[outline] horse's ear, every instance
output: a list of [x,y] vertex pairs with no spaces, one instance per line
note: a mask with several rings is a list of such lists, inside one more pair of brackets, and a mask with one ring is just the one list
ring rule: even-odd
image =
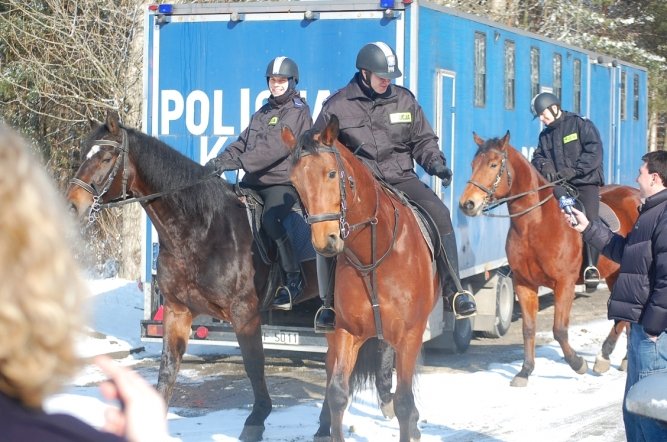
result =
[[510,131],[508,130],[502,140],[501,139],[503,147],[505,147],[509,145],[510,137]]
[[473,137],[475,142],[477,146],[481,147],[483,146],[485,141],[481,138],[473,131]]
[[119,116],[117,112],[110,109],[107,113],[106,123],[107,127],[112,134],[118,134],[120,131],[120,120]]
[[91,130],[97,129],[102,123],[94,119],[89,117],[88,119],[89,125]]
[[339,131],[339,121],[336,115],[332,115],[329,122],[326,127],[323,131],[320,136],[320,142],[327,146],[332,146],[338,137]]
[[283,142],[289,151],[293,151],[297,144],[297,141],[291,129],[287,126],[283,126],[281,130],[281,138]]

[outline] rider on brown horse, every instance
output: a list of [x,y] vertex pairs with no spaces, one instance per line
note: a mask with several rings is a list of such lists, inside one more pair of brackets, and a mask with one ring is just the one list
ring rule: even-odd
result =
[[[446,160],[438,145],[438,140],[414,96],[408,89],[391,84],[392,79],[402,76],[395,51],[382,41],[365,45],[359,52],[356,61],[357,72],[348,85],[334,94],[326,100],[314,126],[314,130],[322,131],[333,114],[340,119],[340,131],[338,140],[373,167],[378,178],[406,194],[426,211],[436,223],[445,252],[454,274],[446,280],[452,283],[444,288],[445,296],[455,312],[459,317],[472,316],[476,311],[476,306],[473,298],[464,293],[458,293],[452,277],[459,278],[456,240],[448,208],[430,188],[420,181],[414,170],[415,159],[429,174],[440,177],[446,187],[452,180],[452,171],[446,165]],[[327,297],[331,300],[333,268],[333,258],[324,258],[318,255],[318,274],[320,293],[327,306]],[[324,308],[316,319],[316,330],[329,331],[334,328],[334,310]]]
[[309,106],[302,100],[296,87],[299,79],[298,67],[294,61],[286,57],[276,57],[270,61],[266,71],[266,78],[271,94],[267,103],[254,114],[248,127],[226,150],[208,162],[220,173],[229,170],[245,169],[246,173],[243,178],[243,183],[257,192],[263,201],[262,227],[271,239],[276,243],[281,266],[286,275],[285,284],[278,288],[272,305],[274,309],[290,310],[294,299],[302,293],[303,285],[299,262],[282,222],[300,199],[289,181],[289,153],[284,147],[280,138],[281,127],[288,126],[298,135],[311,127],[312,121]]
[[[576,114],[562,110],[560,100],[553,94],[544,91],[533,98],[531,105],[535,118],[539,118],[546,127],[540,134],[537,148],[533,154],[532,163],[539,172],[550,182],[561,180],[566,181],[577,189],[579,199],[588,218],[592,220],[599,218],[600,188],[604,183],[604,176],[602,167],[603,147],[598,130],[591,121]],[[587,291],[595,291],[600,279],[600,274],[597,268],[599,253],[594,247],[585,247],[588,260],[584,273],[584,280]]]

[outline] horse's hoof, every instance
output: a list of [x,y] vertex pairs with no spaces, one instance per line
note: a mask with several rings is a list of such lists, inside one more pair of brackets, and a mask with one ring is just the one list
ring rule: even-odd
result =
[[609,370],[610,366],[610,360],[600,355],[597,355],[593,369],[594,372],[598,374],[602,374],[607,372]]
[[262,440],[265,427],[262,425],[258,425],[254,426],[246,425],[243,429],[241,435],[239,436],[239,440],[245,442],[257,442]]
[[577,369],[574,371],[578,374],[583,374],[587,373],[588,369],[588,365],[585,359],[580,357],[581,361],[581,363],[578,369]]
[[313,442],[331,442],[331,440],[332,440],[330,435],[322,436],[320,436],[316,434],[313,439]]
[[393,400],[386,403],[382,402],[381,402],[380,406],[380,410],[382,411],[384,417],[389,420],[394,419],[395,415],[393,404]]
[[526,387],[528,383],[528,378],[526,377],[515,376],[512,380],[510,384],[513,387]]
[[627,367],[628,361],[627,363],[627,358],[624,358],[621,363],[619,367],[619,370],[622,371],[627,371]]

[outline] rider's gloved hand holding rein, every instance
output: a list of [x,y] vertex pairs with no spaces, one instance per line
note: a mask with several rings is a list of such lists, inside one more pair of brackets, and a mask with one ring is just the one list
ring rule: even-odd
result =
[[215,171],[216,174],[220,175],[224,172],[227,171],[240,169],[242,166],[241,161],[237,158],[228,158],[214,157],[207,162],[205,166],[208,169]]
[[448,187],[451,183],[453,175],[452,170],[442,163],[437,163],[433,165],[432,174],[440,178],[442,182],[442,187]]

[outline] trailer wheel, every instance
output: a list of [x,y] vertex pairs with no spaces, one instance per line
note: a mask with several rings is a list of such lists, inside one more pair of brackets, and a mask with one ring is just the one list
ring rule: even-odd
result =
[[453,339],[456,347],[457,352],[464,353],[469,347],[472,339],[473,333],[472,323],[469,317],[455,320],[453,335]]
[[505,335],[510,328],[513,314],[514,304],[515,297],[511,277],[498,272],[498,278],[496,284],[496,314],[493,330],[483,332],[482,335],[487,338],[499,338]]

